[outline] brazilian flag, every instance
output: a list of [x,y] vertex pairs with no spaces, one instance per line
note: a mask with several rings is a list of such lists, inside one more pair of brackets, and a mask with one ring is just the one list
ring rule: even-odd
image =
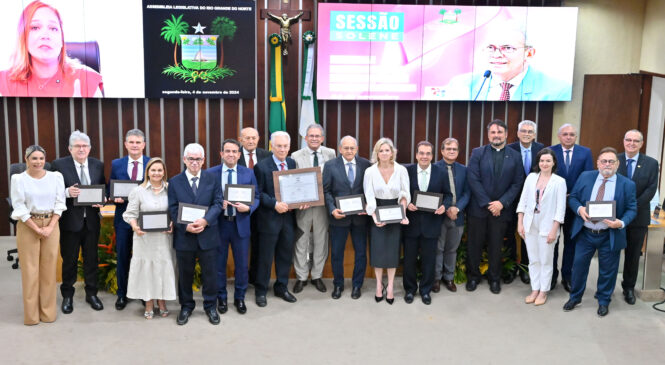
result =
[[286,114],[285,99],[283,91],[282,55],[281,48],[281,37],[274,33],[269,36],[270,48],[270,77],[269,81],[270,85],[269,103],[269,129],[270,133],[277,131],[286,131]]

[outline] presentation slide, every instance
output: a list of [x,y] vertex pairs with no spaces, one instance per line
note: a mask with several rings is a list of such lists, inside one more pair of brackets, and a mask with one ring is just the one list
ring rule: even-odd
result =
[[388,5],[320,3],[318,15],[317,95],[319,99],[411,100],[456,100],[569,101],[571,96],[577,17],[577,8],[440,6],[422,5]]

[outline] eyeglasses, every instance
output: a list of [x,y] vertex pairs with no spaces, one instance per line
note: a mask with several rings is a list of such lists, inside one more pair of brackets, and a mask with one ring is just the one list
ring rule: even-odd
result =
[[352,147],[341,147],[342,150],[347,151],[355,151],[356,149],[356,147],[354,146],[350,146]]
[[601,159],[603,160],[598,160],[599,163],[604,165],[613,164],[614,164],[618,161],[616,160],[611,160]]
[[203,158],[196,158],[189,157],[185,158],[191,163],[201,163],[203,160]]
[[535,132],[534,130],[528,130],[520,129],[519,131],[520,133],[532,135],[536,133]]
[[636,143],[640,143],[642,142],[641,138],[640,140],[636,139],[624,138],[624,141],[628,143],[633,143],[638,144]]
[[576,135],[576,133],[568,132],[570,133],[561,133],[561,136],[568,137],[575,137]]
[[71,146],[73,150],[74,149],[85,149],[90,148],[90,145],[80,145],[79,144]]
[[494,46],[496,45],[489,45],[484,48],[484,51],[490,54],[494,54],[498,49],[502,55],[511,54],[515,53],[518,49],[526,49],[531,48],[527,46],[521,47],[515,47],[508,45]]

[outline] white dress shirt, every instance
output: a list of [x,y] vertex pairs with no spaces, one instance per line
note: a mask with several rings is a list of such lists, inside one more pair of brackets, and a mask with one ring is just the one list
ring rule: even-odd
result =
[[134,161],[138,162],[137,171],[137,175],[136,180],[138,181],[142,181],[143,179],[143,174],[144,170],[143,165],[143,156],[140,156],[137,160],[133,160],[129,155],[128,158],[128,164],[127,173],[131,180],[134,165],[133,163]]
[[[243,151],[244,159],[246,163],[247,166],[249,166],[249,151],[247,150],[243,147],[242,149]],[[256,165],[258,161],[257,159],[256,148],[252,153],[252,159],[254,163],[254,165]]]
[[25,172],[18,174],[12,175],[11,182],[11,197],[13,210],[11,216],[12,219],[19,220],[25,222],[30,219],[31,213],[38,214],[45,214],[52,213],[56,215],[62,215],[62,212],[66,210],[64,180],[60,172],[56,172],[46,171],[46,175],[39,179],[35,179]]
[[[499,100],[503,92],[503,89],[501,85],[504,82],[498,77],[492,76],[490,85],[488,95],[486,100]],[[525,67],[524,71],[517,75],[507,82],[514,86],[509,89],[511,101],[514,97],[514,91],[518,89],[518,87],[521,83],[526,73],[527,69]],[[523,98],[520,94],[519,99]]]
[[387,184],[381,174],[378,168],[378,164],[374,164],[365,170],[364,181],[364,192],[367,204],[366,211],[368,215],[373,214],[377,206],[376,199],[398,199],[398,202],[405,197],[407,205],[411,200],[410,191],[410,183],[408,173],[405,167],[397,163],[394,163],[394,170]]

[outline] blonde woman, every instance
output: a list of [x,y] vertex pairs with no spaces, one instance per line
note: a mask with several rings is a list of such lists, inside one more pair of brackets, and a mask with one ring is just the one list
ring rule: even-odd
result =
[[11,181],[12,219],[18,220],[16,236],[18,252],[21,262],[21,270],[24,310],[24,325],[30,325],[55,321],[57,309],[56,302],[56,272],[60,234],[58,222],[62,212],[66,210],[64,181],[60,172],[45,171],[45,151],[41,146],[33,145],[26,149],[25,154],[26,169],[23,173],[13,175]]
[[161,158],[151,158],[146,165],[146,172],[143,183],[133,189],[129,196],[127,208],[123,215],[123,219],[129,224],[134,232],[133,241],[133,253],[130,265],[128,281],[127,297],[135,299],[141,299],[146,302],[144,315],[145,319],[152,319],[154,314],[154,299],[158,302],[159,312],[162,317],[168,316],[169,312],[166,307],[166,300],[176,300],[176,289],[172,247],[172,229],[165,232],[143,232],[138,223],[139,212],[150,212],[167,211],[168,206],[166,166]]
[[[378,221],[375,213],[377,206],[395,205],[399,204],[405,210],[410,200],[410,183],[407,171],[405,167],[395,162],[396,152],[392,141],[388,138],[381,138],[376,143],[373,150],[371,160],[373,165],[366,169],[364,180],[364,192],[367,204],[366,210],[367,214],[372,216],[374,223],[371,227],[370,254],[370,263],[374,268],[377,283],[375,298],[376,302],[383,301],[385,291],[386,301],[391,305],[394,300],[394,280],[396,269],[399,265],[401,228],[399,224],[385,224]],[[387,272],[388,280],[388,286],[384,288],[382,280],[384,268]],[[410,223],[405,217],[400,223],[404,225]]]

